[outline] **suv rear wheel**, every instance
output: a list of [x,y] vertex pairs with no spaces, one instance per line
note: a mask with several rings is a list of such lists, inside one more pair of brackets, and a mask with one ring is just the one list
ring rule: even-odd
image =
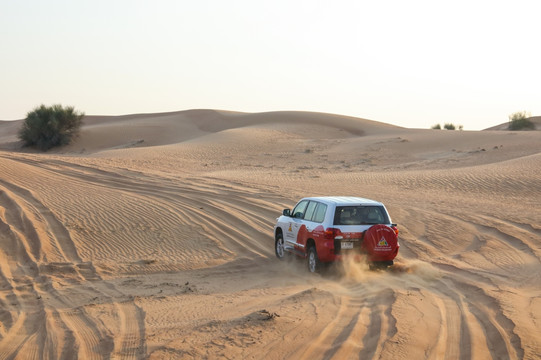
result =
[[319,261],[317,253],[315,246],[311,246],[308,250],[308,254],[307,259],[308,270],[312,273],[318,272],[320,267]]

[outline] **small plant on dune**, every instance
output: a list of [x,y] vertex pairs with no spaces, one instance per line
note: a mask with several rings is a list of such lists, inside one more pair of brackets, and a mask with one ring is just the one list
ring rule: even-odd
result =
[[25,146],[34,146],[41,150],[46,151],[53,147],[65,145],[69,144],[74,137],[78,134],[84,113],[76,112],[73,107],[63,107],[60,105],[54,105],[50,107],[42,105],[28,113],[18,134],[19,138],[24,141]]
[[509,130],[528,130],[526,129],[534,130],[536,125],[530,120],[531,114],[525,111],[521,112],[516,112],[510,115],[509,116],[509,127],[508,125]]
[[[454,124],[450,123],[445,123],[443,128],[447,130],[455,130],[456,128],[456,126]],[[436,124],[432,126],[431,129],[439,130],[443,129],[442,128],[440,124]],[[463,125],[458,125],[458,129],[461,130],[463,130]]]
[[444,126],[445,129],[448,130],[455,130],[456,128],[454,124],[450,123],[445,123]]

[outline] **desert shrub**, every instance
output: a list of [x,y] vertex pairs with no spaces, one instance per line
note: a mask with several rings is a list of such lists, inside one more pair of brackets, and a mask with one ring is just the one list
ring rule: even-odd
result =
[[[453,124],[451,123],[447,123],[443,125],[446,130],[455,130],[456,128],[457,127]],[[441,130],[442,128],[440,124],[436,124],[432,126],[431,129]],[[458,129],[461,130],[463,130],[463,125],[458,125]]]
[[73,107],[67,107],[63,108],[60,104],[49,107],[42,105],[28,113],[18,134],[19,138],[24,141],[25,146],[34,146],[41,150],[45,151],[53,147],[65,145],[69,144],[73,138],[78,134],[84,114],[75,111]]
[[509,130],[516,130],[535,129],[535,125],[531,120],[530,122],[529,117],[531,117],[531,114],[530,114],[525,111],[521,111],[523,112],[516,112],[510,115],[509,116],[509,127],[508,125]]
[[444,126],[445,129],[448,130],[455,130],[456,128],[454,124],[450,123],[445,123]]

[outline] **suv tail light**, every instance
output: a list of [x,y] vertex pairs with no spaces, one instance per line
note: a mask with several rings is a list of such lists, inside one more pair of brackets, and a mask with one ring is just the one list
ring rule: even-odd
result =
[[392,224],[391,227],[397,236],[398,236],[399,232],[398,227],[397,229],[397,224]]
[[324,233],[326,239],[333,240],[337,237],[342,235],[340,229],[336,228],[327,228]]

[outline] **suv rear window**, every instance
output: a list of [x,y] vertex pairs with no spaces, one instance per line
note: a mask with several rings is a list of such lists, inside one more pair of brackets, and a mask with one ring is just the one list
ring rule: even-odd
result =
[[334,218],[334,225],[364,225],[385,224],[389,224],[389,219],[385,210],[382,206],[337,206]]

